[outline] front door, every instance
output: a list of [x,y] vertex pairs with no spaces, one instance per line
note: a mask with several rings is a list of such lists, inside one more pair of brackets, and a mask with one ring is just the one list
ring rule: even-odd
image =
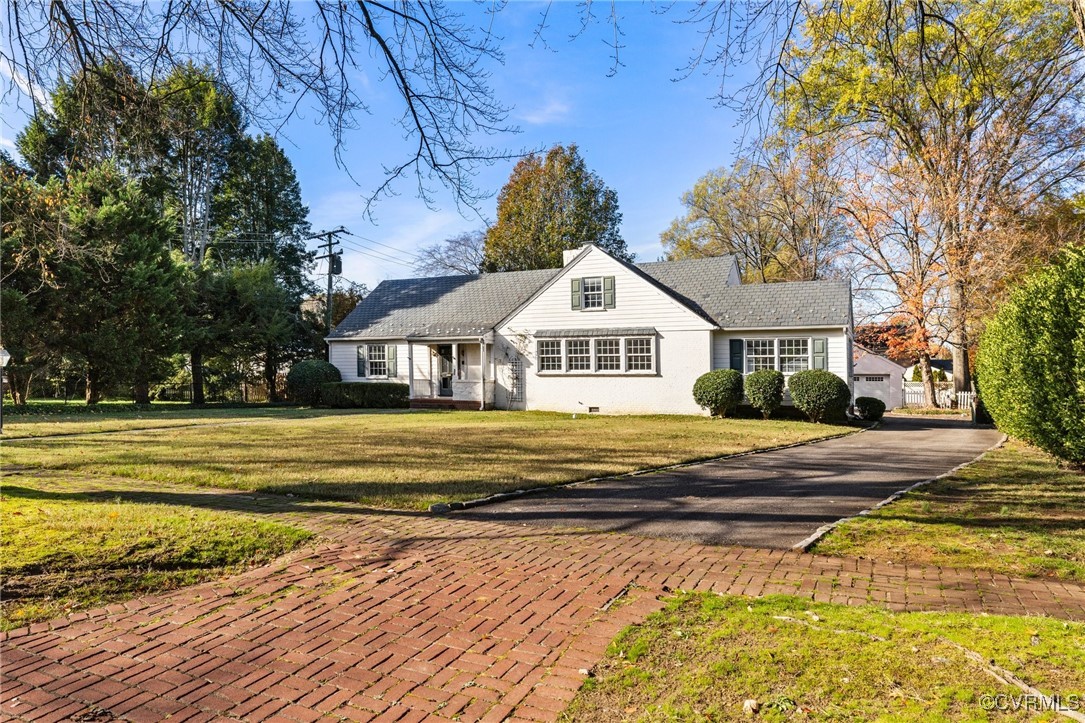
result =
[[454,373],[453,352],[451,345],[442,345],[437,347],[437,351],[439,364],[439,381],[438,392],[439,396],[445,396],[449,397],[453,396],[452,381]]

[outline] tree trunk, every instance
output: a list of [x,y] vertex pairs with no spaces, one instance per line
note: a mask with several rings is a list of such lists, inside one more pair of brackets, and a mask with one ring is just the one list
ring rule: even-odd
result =
[[267,387],[267,398],[268,402],[278,402],[279,400],[277,385],[278,365],[275,347],[270,345],[265,349],[265,364],[264,371],[265,383]]
[[919,356],[919,363],[924,395],[924,402],[927,407],[938,407],[937,400],[931,365],[931,358],[929,352],[922,352]]
[[133,396],[135,404],[148,405],[151,403],[149,392],[149,382],[145,381],[136,381],[133,387]]
[[951,281],[950,285],[950,336],[949,340],[952,347],[953,375],[954,392],[967,392],[972,391],[972,384],[968,350],[970,342],[967,325],[967,302],[965,286],[962,281]]
[[91,405],[101,402],[102,394],[100,372],[92,366],[88,365],[86,376],[86,383],[85,398],[86,404]]
[[193,349],[190,354],[192,394],[192,404],[204,404],[204,382],[202,362],[202,349]]
[[18,366],[9,366],[6,373],[8,383],[7,390],[11,395],[13,401],[16,406],[25,406],[29,395],[29,391],[33,375],[32,371],[22,371]]

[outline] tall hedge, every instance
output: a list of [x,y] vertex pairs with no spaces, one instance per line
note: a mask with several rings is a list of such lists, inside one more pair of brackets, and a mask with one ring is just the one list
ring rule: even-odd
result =
[[286,381],[288,398],[294,403],[312,406],[317,406],[320,402],[321,386],[326,383],[340,381],[341,377],[339,370],[333,365],[323,360],[306,360],[296,363],[288,372]]
[[844,419],[848,407],[851,400],[851,392],[846,382],[837,375],[825,370],[807,370],[793,374],[788,381],[788,388],[794,405],[804,413],[813,422],[839,421]]
[[724,417],[741,403],[743,396],[743,378],[741,373],[736,370],[722,369],[709,372],[699,377],[695,382],[693,389],[693,396],[696,403],[701,407],[708,410],[714,416]]
[[782,405],[785,382],[784,375],[779,371],[768,369],[764,369],[752,373],[745,380],[745,396],[753,407],[761,412],[766,420]]
[[981,398],[999,428],[1006,433],[1035,445],[1063,460],[1085,466],[1085,246],[1065,249],[1056,263],[1033,274],[1020,285],[989,323],[981,338],[977,358],[977,385]]

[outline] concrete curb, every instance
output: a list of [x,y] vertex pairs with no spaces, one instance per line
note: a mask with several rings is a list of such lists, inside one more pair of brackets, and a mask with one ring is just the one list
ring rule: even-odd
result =
[[458,511],[505,501],[528,495],[586,484],[638,476],[694,466],[714,462],[777,451],[810,445],[854,435],[879,427],[882,422],[876,422],[870,426],[816,439],[726,455],[694,461],[680,463],[619,474],[591,478],[494,494],[486,497],[460,502],[437,503],[429,506],[429,512],[435,514],[445,514],[452,511]]
[[792,546],[793,551],[805,552],[824,536],[841,524],[854,519],[865,516],[897,500],[906,494],[912,491],[955,474],[964,468],[974,464],[981,460],[990,452],[1003,446],[1008,438],[1006,434],[999,441],[973,459],[960,464],[946,472],[934,477],[920,481],[906,488],[893,493],[888,497],[869,508],[847,517],[842,518],[821,527],[812,534],[800,542]]

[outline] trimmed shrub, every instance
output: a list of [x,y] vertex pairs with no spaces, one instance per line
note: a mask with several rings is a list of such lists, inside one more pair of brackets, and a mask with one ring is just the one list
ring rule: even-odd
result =
[[321,384],[341,381],[340,371],[333,365],[323,360],[306,360],[297,363],[289,370],[286,380],[288,398],[295,403],[312,406],[318,405],[320,401]]
[[1002,431],[1037,446],[1060,459],[1078,465],[1085,465],[1085,246],[1067,248],[1055,263],[1029,276],[1014,292],[989,323],[981,338],[977,358],[977,386],[987,410]]
[[824,370],[807,370],[796,373],[789,378],[788,387],[794,405],[806,414],[810,421],[818,423],[828,421],[838,421],[843,419],[851,399],[850,391],[847,384],[839,376]]
[[709,372],[699,377],[696,381],[693,388],[693,396],[696,403],[703,408],[709,410],[713,416],[725,417],[731,411],[736,408],[743,398],[743,378],[741,373],[735,370],[727,369],[722,369]]
[[877,421],[882,418],[886,409],[885,403],[881,399],[870,397],[859,397],[855,399],[855,407],[859,417],[864,420],[869,421]]
[[754,372],[747,377],[744,382],[746,398],[753,407],[761,412],[766,420],[782,405],[785,382],[784,376],[780,371],[765,369]]
[[374,409],[409,408],[409,388],[407,384],[392,382],[334,382],[321,385],[320,394],[321,405],[334,408],[370,408]]

